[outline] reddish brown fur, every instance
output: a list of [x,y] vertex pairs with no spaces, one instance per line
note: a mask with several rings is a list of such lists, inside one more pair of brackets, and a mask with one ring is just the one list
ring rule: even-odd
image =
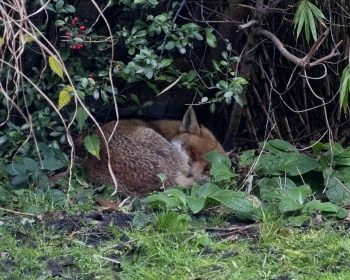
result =
[[[160,188],[162,184],[158,174],[164,174],[166,177],[165,185],[177,185],[188,186],[194,183],[193,177],[189,176],[190,172],[186,157],[180,154],[173,145],[147,125],[147,123],[137,120],[120,120],[116,130],[109,145],[111,158],[110,162],[118,183],[118,192],[125,194],[142,195]],[[92,156],[90,156],[81,163],[86,170],[89,181],[99,184],[104,183],[112,183],[107,164],[107,154],[105,144],[101,148],[100,160]],[[115,122],[111,122],[101,127],[108,138],[115,125]]]
[[212,151],[216,151],[220,153],[225,153],[224,149],[211,132],[205,127],[199,125],[194,110],[189,108],[186,112],[182,121],[171,121],[163,120],[150,122],[151,126],[159,133],[170,141],[176,139],[180,140],[190,159],[191,173],[195,175],[207,173],[210,163],[203,158],[206,154]]
[[[199,126],[193,109],[189,109],[185,115],[183,121],[169,121],[167,120],[155,121],[147,123],[139,120],[124,120],[120,121],[109,145],[111,158],[111,165],[119,185],[118,191],[125,194],[144,194],[159,189],[161,182],[157,174],[163,174],[166,176],[165,186],[175,185],[188,186],[196,182],[203,180],[203,175],[207,170],[208,166],[208,162],[202,157],[210,151],[216,151],[224,153],[223,148],[208,129],[202,126]],[[107,156],[106,147],[102,144],[101,151],[100,160],[90,156],[82,162],[87,172],[88,178],[92,183],[111,183],[112,181],[107,166]],[[109,136],[115,126],[115,122],[111,122],[106,124],[102,127],[103,131]],[[182,147],[183,151],[180,148],[176,149],[172,142],[177,141]]]

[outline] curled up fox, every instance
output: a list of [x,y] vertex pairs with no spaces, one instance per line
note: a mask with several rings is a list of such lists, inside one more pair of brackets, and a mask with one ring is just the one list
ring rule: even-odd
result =
[[[208,172],[209,164],[202,156],[213,150],[224,154],[224,149],[209,130],[198,123],[194,110],[190,107],[186,112],[182,121],[162,120],[148,122],[134,119],[119,121],[116,129],[109,143],[110,157],[110,162],[113,172],[118,183],[118,193],[132,195],[142,195],[158,189],[163,186],[189,186],[196,182],[201,182],[205,180]],[[86,172],[89,181],[96,184],[112,183],[112,179],[108,169],[108,164],[106,147],[101,140],[101,147],[100,160],[90,155],[82,161],[82,165]],[[113,121],[101,127],[108,140],[117,122]],[[158,174],[162,174],[166,177],[163,183]]]

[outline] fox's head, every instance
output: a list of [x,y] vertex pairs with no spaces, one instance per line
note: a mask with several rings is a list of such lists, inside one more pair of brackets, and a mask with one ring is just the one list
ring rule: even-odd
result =
[[224,149],[214,136],[208,129],[203,126],[199,125],[196,115],[193,109],[190,107],[186,112],[183,118],[182,123],[179,128],[180,134],[177,135],[173,141],[179,141],[186,152],[189,158],[189,162],[193,176],[199,178],[203,175],[208,175],[209,173],[210,165],[208,161],[203,158],[208,153],[212,151],[216,151],[220,153],[225,153]]

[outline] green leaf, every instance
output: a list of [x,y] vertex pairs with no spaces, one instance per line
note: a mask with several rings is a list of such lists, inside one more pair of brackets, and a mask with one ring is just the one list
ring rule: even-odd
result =
[[163,68],[169,66],[173,61],[173,59],[169,58],[171,59],[161,59],[163,60],[159,63],[158,68]]
[[0,205],[7,204],[9,204],[12,200],[15,197],[10,193],[12,192],[7,191],[4,187],[0,185]]
[[11,181],[11,185],[15,187],[21,187],[25,186],[28,182],[29,176],[27,175],[18,175],[14,177]]
[[232,164],[230,158],[229,160],[228,156],[218,152],[214,151],[207,153],[204,157],[204,158],[213,164],[220,163],[224,165],[229,168],[231,168]]
[[202,197],[195,197],[189,196],[191,197],[187,197],[187,203],[189,207],[193,214],[197,214],[198,213],[202,210],[203,210],[204,206],[205,206],[206,198]]
[[25,166],[27,170],[31,171],[35,171],[39,169],[39,167],[38,163],[34,160],[30,158],[24,157],[22,160],[22,161]]
[[60,110],[65,106],[69,104],[72,98],[71,94],[73,91],[73,89],[71,85],[67,85],[59,92],[58,109]]
[[239,166],[241,167],[245,167],[250,166],[254,163],[255,157],[255,150],[251,149],[252,150],[247,150],[242,153],[239,157]]
[[58,75],[62,80],[64,79],[63,72],[63,70],[59,62],[55,56],[49,56],[49,65],[52,71]]
[[262,200],[269,201],[279,201],[281,198],[281,194],[283,190],[289,189],[296,188],[296,185],[291,179],[283,177],[279,177],[267,178],[266,177],[261,179],[256,183],[259,187],[260,197]]
[[[287,142],[283,140],[278,139],[274,139],[267,142],[265,147],[266,147],[267,150],[273,153],[277,153],[283,151],[283,152],[287,152],[296,151],[296,149],[294,146]],[[260,146],[262,146],[262,143],[259,143]]]
[[206,28],[206,41],[208,45],[212,48],[218,47],[217,46],[217,40],[214,34],[213,33],[213,29],[211,28]]
[[211,198],[221,203],[225,206],[237,212],[246,213],[250,213],[256,210],[257,207],[255,207],[252,201],[248,199],[247,195],[243,192],[234,191],[228,190],[220,190],[210,195]]
[[23,175],[27,173],[27,169],[25,165],[15,162],[13,162],[7,165],[6,165],[5,169],[10,175],[14,176],[19,175]]
[[306,215],[299,215],[301,216],[297,216],[289,217],[288,220],[288,226],[292,226],[299,227],[303,225],[306,221],[310,220],[310,216]]
[[319,165],[317,161],[318,160],[313,159],[313,158],[303,154],[294,152],[296,153],[287,153],[283,155],[287,158],[286,159],[284,163],[281,167],[280,170],[281,170],[285,171],[288,175],[293,176],[297,176],[301,174],[303,174],[316,169]]
[[230,167],[229,169],[224,163],[217,162],[215,162],[211,164],[210,174],[213,178],[215,182],[226,181],[227,181],[234,177],[234,175]]
[[326,194],[327,198],[331,201],[330,202],[334,203],[340,206],[345,205],[349,205],[350,203],[350,185],[346,184],[343,181],[341,175],[337,172],[333,171],[329,176],[329,171],[325,171],[324,173],[325,185],[326,189],[327,187]]
[[84,108],[80,107],[79,108],[78,106],[77,111],[76,117],[79,130],[81,131],[84,125],[87,118],[88,118],[88,114],[86,112]]
[[95,134],[87,136],[84,139],[84,145],[87,151],[98,159],[100,159],[100,138]]
[[306,14],[305,5],[305,1],[302,1],[297,10],[296,13],[294,20],[295,24],[297,24],[297,38],[299,38],[299,36],[304,25]]
[[75,7],[72,5],[65,5],[64,7],[67,12],[70,13],[75,13],[76,11]]
[[320,212],[324,212],[337,213],[339,210],[339,206],[336,205],[330,202],[328,202],[322,203],[321,201],[317,200],[312,200],[305,204],[304,208],[302,209],[302,213],[306,213],[310,215],[315,213],[319,211]]
[[303,204],[306,198],[308,198],[312,193],[311,189],[309,185],[305,185],[300,187],[289,189],[283,190],[281,200],[279,204],[279,209],[282,213],[286,212],[299,210],[303,208]]
[[215,193],[221,190],[218,186],[210,182],[200,186],[198,185],[194,185],[191,190],[191,197],[197,197],[206,198]]
[[348,107],[348,99],[350,92],[350,65],[343,70],[343,71],[340,83],[340,107],[345,111]]
[[55,26],[60,27],[58,26],[62,26],[66,24],[66,22],[62,20],[56,20],[55,22]]
[[317,34],[315,20],[314,21],[314,16],[310,8],[307,11],[308,15],[309,23],[312,36],[315,42],[317,39]]

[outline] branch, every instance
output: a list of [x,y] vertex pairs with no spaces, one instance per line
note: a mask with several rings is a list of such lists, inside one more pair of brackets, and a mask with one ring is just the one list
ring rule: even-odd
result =
[[283,43],[277,38],[277,36],[270,32],[264,29],[261,29],[257,31],[257,34],[260,35],[264,36],[272,40],[276,47],[284,57],[295,64],[299,66],[304,67],[306,66],[305,61],[304,62],[303,58],[299,58],[290,53],[285,47]]
[[307,64],[309,64],[311,60],[315,53],[323,42],[328,35],[330,30],[331,29],[327,28],[324,33],[322,33],[319,37],[314,43],[311,48],[308,54],[304,58]]
[[238,28],[242,30],[245,29],[246,29],[254,25],[260,24],[259,23],[259,21],[255,19],[254,19],[252,20],[251,20],[244,24],[239,25]]
[[295,64],[299,66],[304,68],[311,67],[318,65],[340,54],[338,51],[339,46],[341,45],[343,41],[338,42],[329,55],[323,57],[311,63],[310,62],[312,57],[319,47],[323,42],[329,33],[329,29],[326,30],[318,39],[313,45],[310,50],[308,54],[304,57],[300,58],[294,55],[287,50],[284,44],[280,41],[278,37],[272,33],[264,29],[261,29],[256,32],[259,35],[264,36],[270,39],[274,43],[276,47],[285,58]]

